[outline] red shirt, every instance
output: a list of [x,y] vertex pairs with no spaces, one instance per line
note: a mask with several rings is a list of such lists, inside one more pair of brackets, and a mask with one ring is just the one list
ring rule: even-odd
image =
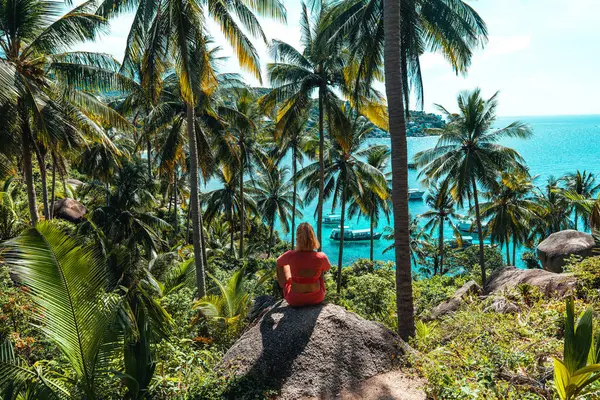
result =
[[[289,250],[277,259],[277,266],[280,267],[287,265],[291,266],[290,267],[293,281],[297,283],[304,284],[317,283],[321,277],[323,272],[330,270],[330,263],[325,253],[312,251],[301,251]],[[299,272],[301,270],[314,270],[314,278],[303,278]]]

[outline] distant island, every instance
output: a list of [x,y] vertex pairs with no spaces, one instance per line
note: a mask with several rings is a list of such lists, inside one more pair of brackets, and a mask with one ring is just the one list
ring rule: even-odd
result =
[[[418,111],[410,111],[410,117],[407,123],[407,137],[420,137],[429,136],[427,129],[441,128],[445,126],[445,122],[440,115]],[[370,136],[376,138],[385,138],[389,136],[389,132],[376,128]]]

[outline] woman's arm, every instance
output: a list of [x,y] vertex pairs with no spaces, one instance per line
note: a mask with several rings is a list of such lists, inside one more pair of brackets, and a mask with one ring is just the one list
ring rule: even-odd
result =
[[280,286],[283,289],[288,279],[291,279],[291,269],[289,265],[289,256],[290,252],[289,251],[281,255],[277,260],[276,265],[277,279]]

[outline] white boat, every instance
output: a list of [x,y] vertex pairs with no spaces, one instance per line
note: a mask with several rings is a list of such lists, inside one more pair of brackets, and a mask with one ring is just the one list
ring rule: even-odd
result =
[[340,224],[341,220],[341,215],[337,214],[332,214],[325,216],[323,219],[323,224]]
[[[476,221],[467,219],[462,219],[457,222],[457,227],[460,232],[464,232],[473,233],[477,234],[478,232]],[[485,229],[487,225],[487,223],[486,222],[482,222],[482,227],[485,233]]]
[[454,249],[461,248],[465,248],[471,246],[473,243],[473,237],[471,236],[461,236],[461,244],[463,245],[459,245],[458,241],[455,239],[447,241],[446,244],[450,246],[450,247]]
[[[349,227],[344,227],[344,241],[365,241],[371,239],[371,234],[370,229],[352,229]],[[338,241],[340,240],[341,234],[340,228],[339,227],[331,231],[330,239]],[[381,238],[382,233],[378,232],[373,232],[373,239],[377,240]]]
[[422,199],[425,193],[424,191],[417,189],[410,189],[408,190],[409,200],[418,200]]

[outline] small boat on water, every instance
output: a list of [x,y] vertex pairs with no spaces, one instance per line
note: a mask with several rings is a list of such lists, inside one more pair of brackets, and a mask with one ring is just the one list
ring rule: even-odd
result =
[[473,243],[473,237],[471,236],[461,236],[461,246],[456,239],[452,240],[446,241],[446,244],[450,246],[452,249],[463,248],[463,249],[472,245]]
[[[460,219],[456,225],[458,230],[461,232],[469,233],[473,233],[477,234],[478,230],[476,222],[474,220],[464,219]],[[482,227],[484,231],[484,233],[487,225],[487,223],[486,222],[482,222]]]
[[329,225],[333,224],[337,224],[339,225],[341,221],[341,215],[337,214],[332,214],[325,216],[323,219],[323,224]]
[[418,200],[422,199],[425,193],[424,191],[417,189],[410,189],[408,190],[409,200]]
[[[349,227],[344,227],[344,241],[366,241],[371,239],[371,234],[370,229],[352,229]],[[330,239],[340,241],[341,232],[339,227],[331,231]],[[383,233],[377,232],[373,232],[373,239],[376,240],[380,239]]]

